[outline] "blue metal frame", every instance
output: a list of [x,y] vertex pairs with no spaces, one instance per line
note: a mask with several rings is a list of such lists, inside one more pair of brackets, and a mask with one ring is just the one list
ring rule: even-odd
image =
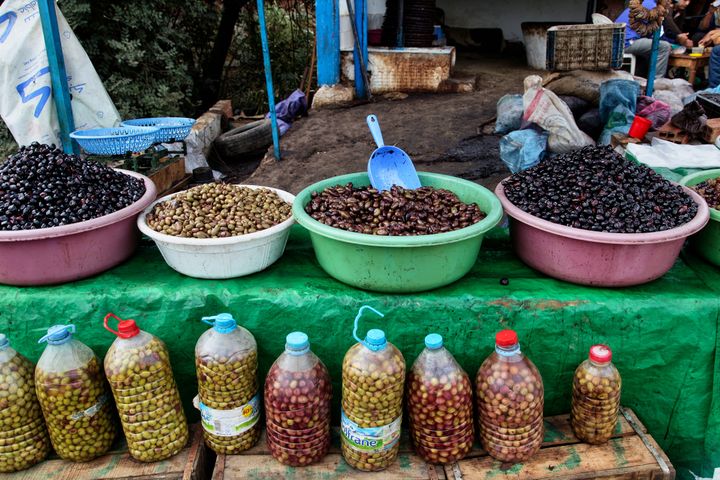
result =
[[39,10],[51,77],[52,95],[57,112],[60,128],[60,133],[63,149],[66,153],[80,154],[79,145],[68,136],[75,130],[74,121],[65,65],[57,19],[54,0],[38,0]]
[[367,0],[354,0],[354,12],[355,16],[354,20],[360,46],[362,50],[362,55],[359,54],[357,47],[353,48],[354,68],[356,96],[359,98],[367,98],[366,86],[364,82],[361,66],[363,59],[365,63],[364,67],[367,69],[368,50],[367,37]]
[[319,85],[334,85],[340,83],[340,25],[339,0],[316,0],[317,77]]
[[277,161],[281,159],[279,140],[279,134],[275,107],[274,92],[271,67],[269,47],[267,35],[267,30],[264,9],[264,4],[263,0],[257,0],[257,5],[262,47],[264,66],[269,108],[271,121],[273,142],[274,154]]
[[658,54],[661,30],[659,27],[654,33],[649,62],[648,76],[647,80],[646,93],[647,96],[652,96],[654,92],[654,87],[656,72]]

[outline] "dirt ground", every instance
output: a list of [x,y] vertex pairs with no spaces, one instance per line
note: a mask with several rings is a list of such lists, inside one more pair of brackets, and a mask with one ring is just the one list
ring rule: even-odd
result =
[[282,161],[278,162],[269,153],[249,178],[243,179],[243,183],[272,186],[296,193],[312,183],[336,175],[366,170],[368,159],[375,146],[365,122],[366,115],[373,113],[378,116],[386,143],[404,149],[415,163],[417,170],[450,174],[472,180],[491,188],[509,173],[499,158],[498,146],[499,136],[483,135],[479,127],[494,117],[497,100],[506,93],[522,93],[522,82],[526,75],[533,73],[525,64],[524,58],[512,59],[490,59],[466,55],[458,55],[454,77],[476,76],[475,92],[460,94],[410,94],[406,99],[394,101],[379,98],[370,103],[346,108],[312,110],[307,118],[299,119],[281,140]]

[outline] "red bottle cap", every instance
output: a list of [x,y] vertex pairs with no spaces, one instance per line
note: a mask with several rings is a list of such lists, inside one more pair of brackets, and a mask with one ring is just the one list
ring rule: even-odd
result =
[[516,332],[512,330],[506,329],[501,331],[496,334],[496,345],[502,347],[509,347],[518,344],[518,337]]
[[612,353],[610,348],[607,345],[600,344],[590,347],[589,358],[594,362],[602,364],[609,363],[612,358]]
[[[134,320],[130,319],[126,320],[123,320],[111,313],[106,315],[104,321],[104,325],[107,330],[115,334],[119,337],[125,339],[131,338],[137,335],[140,331],[136,324]],[[111,318],[115,318],[118,322],[118,330],[116,331],[111,329],[108,324],[108,320]]]

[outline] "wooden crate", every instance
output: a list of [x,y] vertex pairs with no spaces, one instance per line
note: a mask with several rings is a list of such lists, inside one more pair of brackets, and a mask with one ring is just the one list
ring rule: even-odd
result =
[[389,469],[374,473],[356,471],[344,462],[339,447],[339,434],[335,430],[330,452],[321,463],[301,468],[287,467],[274,460],[266,446],[264,434],[257,446],[240,455],[230,456],[218,455],[212,480],[250,479],[336,480],[344,479],[391,480],[451,480],[508,479],[519,480],[552,479],[574,480],[602,478],[637,480],[674,480],[675,470],[665,455],[632,412],[628,409],[623,409],[613,438],[606,445],[592,446],[582,443],[573,435],[569,421],[569,414],[545,418],[546,433],[542,449],[529,462],[513,465],[504,465],[490,457],[477,446],[465,459],[454,464],[443,466],[429,465],[412,452],[406,434],[402,438],[399,459]]
[[137,462],[129,454],[123,440],[110,452],[89,462],[81,463],[68,462],[53,456],[29,469],[11,474],[0,474],[3,480],[127,480],[208,480],[215,453],[205,447],[202,437],[202,430],[199,424],[191,425],[190,441],[183,450],[167,460],[151,463]]
[[191,176],[185,173],[185,157],[177,157],[175,158],[166,158],[161,160],[159,168],[148,175],[151,180],[155,183],[158,193],[158,198],[178,190],[178,185],[185,185],[190,182]]

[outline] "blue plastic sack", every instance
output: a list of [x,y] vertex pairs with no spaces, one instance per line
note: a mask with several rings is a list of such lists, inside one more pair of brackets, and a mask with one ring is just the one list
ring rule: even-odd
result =
[[523,115],[523,99],[522,95],[516,94],[506,94],[497,103],[497,118],[495,126],[495,133],[504,134],[520,129]]
[[548,137],[548,133],[544,131],[540,132],[532,129],[514,131],[504,136],[500,141],[499,147],[501,159],[512,173],[516,173],[525,170],[538,164],[546,156]]
[[617,132],[627,134],[633,121],[636,111],[637,105],[637,101],[640,91],[640,86],[636,81],[628,80],[614,79],[602,83],[600,87],[600,104],[599,108],[601,121],[605,126],[597,144],[606,145],[610,144],[612,134]]

